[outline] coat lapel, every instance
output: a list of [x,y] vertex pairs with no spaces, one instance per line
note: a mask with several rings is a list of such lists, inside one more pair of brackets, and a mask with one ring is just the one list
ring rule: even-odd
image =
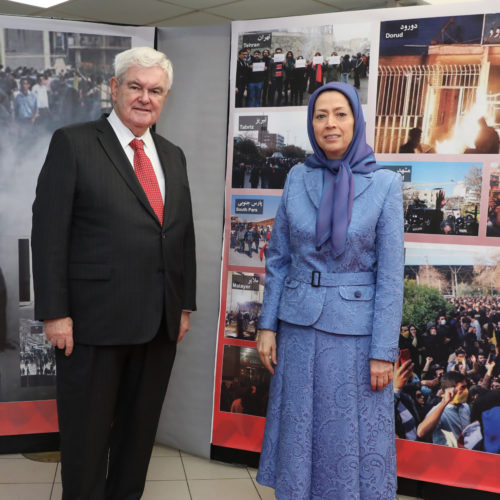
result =
[[[321,200],[323,185],[323,168],[315,168],[307,167],[305,172],[304,179],[305,188],[308,195],[315,207],[318,208]],[[364,174],[358,173],[354,173],[354,198],[356,198],[364,192],[370,185],[373,179],[373,172]]]
[[154,142],[164,175],[165,183],[165,187],[164,192],[165,192],[163,225],[165,226],[167,222],[167,218],[171,218],[172,207],[169,205],[173,198],[173,187],[168,176],[168,171],[167,167],[169,160],[169,154],[166,148],[162,148],[162,143],[158,141],[157,136],[155,132],[151,131],[152,137]]
[[317,168],[306,167],[304,178],[305,187],[309,197],[316,208],[319,208],[322,193],[323,183],[323,169]]
[[371,184],[373,179],[373,171],[365,174],[359,173],[353,173],[354,179],[354,198],[356,198],[362,194]]
[[138,198],[140,202],[153,217],[160,223],[151,206],[147,197],[134,172],[132,167],[111,126],[105,118],[103,118],[97,122],[97,137],[111,162],[125,182]]

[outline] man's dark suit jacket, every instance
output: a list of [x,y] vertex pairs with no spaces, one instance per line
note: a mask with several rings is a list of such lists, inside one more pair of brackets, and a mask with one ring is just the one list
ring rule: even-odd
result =
[[40,320],[70,316],[74,321],[74,342],[92,345],[121,345],[147,343],[155,336],[164,314],[167,334],[172,341],[177,338],[182,309],[195,310],[195,248],[191,201],[184,154],[181,149],[152,132],[153,139],[164,171],[166,187],[164,223],[162,227],[153,211],[128,159],[108,121],[104,117],[97,121],[66,127],[55,132],[39,178],[33,210],[32,246],[35,293],[35,317]]

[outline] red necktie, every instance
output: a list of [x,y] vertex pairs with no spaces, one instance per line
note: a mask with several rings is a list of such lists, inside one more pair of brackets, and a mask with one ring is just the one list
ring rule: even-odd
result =
[[144,144],[142,140],[134,139],[130,142],[130,146],[134,149],[134,169],[141,185],[153,209],[159,220],[161,225],[163,225],[163,219],[164,205],[157,179],[151,162],[150,160],[144,151]]

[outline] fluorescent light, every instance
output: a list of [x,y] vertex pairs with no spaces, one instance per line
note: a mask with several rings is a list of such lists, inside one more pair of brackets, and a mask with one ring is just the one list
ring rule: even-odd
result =
[[60,4],[67,2],[69,0],[9,0],[9,1],[38,7],[43,8],[49,8],[54,6]]
[[469,2],[470,3],[477,1],[478,0],[425,0],[428,4],[435,5],[448,5],[452,4]]

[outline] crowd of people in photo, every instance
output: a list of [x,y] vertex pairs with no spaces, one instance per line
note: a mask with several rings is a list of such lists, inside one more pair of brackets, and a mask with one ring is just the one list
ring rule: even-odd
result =
[[326,83],[334,81],[340,81],[353,84],[355,88],[360,89],[361,79],[366,78],[369,70],[369,55],[360,53],[339,55],[336,51],[331,52],[330,56],[325,57],[319,52],[315,52],[311,59],[306,59],[301,55],[295,56],[291,50],[286,52],[281,48],[275,48],[273,55],[269,49],[255,49],[252,53],[249,49],[241,48],[238,53],[236,76],[235,101],[235,107],[286,106],[300,106],[305,104],[304,99],[304,94],[311,94],[317,89]]
[[13,69],[0,65],[0,125],[3,129],[12,131],[12,136],[24,140],[32,133],[42,131],[51,132],[55,129],[68,124],[90,120],[98,118],[101,113],[110,111],[112,106],[111,93],[109,85],[110,75],[98,71],[85,75],[78,70],[69,68],[60,71],[50,68],[40,71],[26,66]]
[[500,190],[498,186],[491,186],[490,194],[488,202],[488,213],[486,233],[487,236],[493,236],[497,237],[500,236]]
[[[258,305],[254,303],[246,307],[242,304],[238,304],[238,309],[233,311],[227,311],[225,321],[226,337],[231,337],[243,340],[249,340],[254,341],[256,337],[258,329],[258,318],[260,311],[260,304]],[[229,330],[234,333],[228,334]]]
[[220,411],[265,417],[267,409],[268,397],[269,377],[264,373],[260,376],[253,376],[243,375],[239,377],[223,377],[221,386]]
[[292,167],[304,160],[299,158],[288,158],[276,154],[268,158],[262,159],[255,159],[250,163],[240,162],[236,161],[233,165],[232,180],[232,188],[240,188],[283,189],[288,174]]
[[262,225],[250,223],[240,223],[238,224],[232,224],[230,236],[230,248],[241,254],[245,254],[252,259],[255,253],[260,259],[261,262],[264,257],[264,253],[271,236],[271,227],[267,225]]
[[21,382],[22,386],[40,386],[55,385],[56,366],[55,361],[55,354],[54,349],[50,346],[43,347],[30,345],[22,341],[20,357],[20,368]]
[[453,307],[451,313],[442,312],[435,318],[429,318],[426,331],[419,331],[415,325],[402,324],[399,340],[400,356],[394,372],[394,392],[397,436],[402,438],[496,453],[500,453],[500,298],[493,296],[463,297],[449,299]]
[[491,27],[488,31],[487,35],[484,38],[484,43],[487,44],[500,44],[500,26],[495,26],[497,27]]

